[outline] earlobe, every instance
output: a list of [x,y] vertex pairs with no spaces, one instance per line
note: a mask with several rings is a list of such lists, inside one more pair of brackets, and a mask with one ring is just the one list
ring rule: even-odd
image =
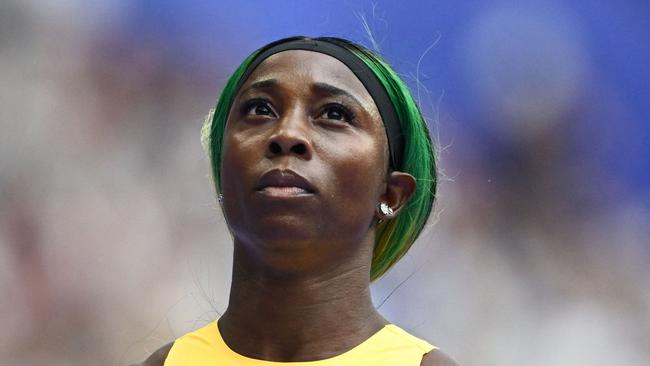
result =
[[394,171],[388,174],[387,181],[386,190],[382,196],[380,202],[377,207],[377,215],[380,220],[387,219],[397,216],[399,212],[407,203],[415,191],[416,187],[416,181],[414,177],[407,173],[398,171]]
[[394,216],[394,210],[385,202],[381,202],[379,205],[379,210],[384,217],[390,217]]

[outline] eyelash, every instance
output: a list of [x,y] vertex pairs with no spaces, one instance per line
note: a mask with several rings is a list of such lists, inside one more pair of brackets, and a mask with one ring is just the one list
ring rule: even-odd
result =
[[348,123],[352,123],[355,119],[355,115],[350,108],[340,103],[331,103],[326,105],[322,108],[322,112],[318,115],[320,117],[324,115],[331,109],[337,110],[341,113],[343,118],[342,121]]
[[[332,110],[337,110],[342,116],[341,122],[350,123],[355,122],[355,114],[349,107],[339,102],[335,103],[330,103],[323,106],[318,118],[324,116],[328,112]],[[270,106],[271,102],[263,98],[255,98],[245,102],[241,108],[242,115],[250,115],[257,116],[253,110],[255,108],[262,106],[268,109],[271,116],[275,117],[276,115],[272,108]],[[326,117],[324,118],[328,120],[337,120],[335,119],[330,119]]]
[[244,103],[241,108],[241,111],[242,115],[257,115],[255,114],[251,114],[251,110],[260,106],[267,108],[272,116],[275,116],[275,112],[273,110],[270,106],[271,103],[267,100],[263,98],[256,98],[249,100]]

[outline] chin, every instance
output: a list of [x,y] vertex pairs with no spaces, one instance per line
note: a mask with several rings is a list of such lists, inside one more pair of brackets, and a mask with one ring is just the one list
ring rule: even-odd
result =
[[307,273],[313,270],[323,258],[324,250],[318,250],[319,245],[322,248],[326,246],[322,241],[323,235],[319,238],[314,235],[315,231],[310,231],[303,222],[285,221],[281,229],[276,225],[259,225],[253,229],[249,227],[245,238],[240,237],[236,239],[235,245],[240,245],[241,253],[260,265],[259,269],[265,272],[268,271],[276,276],[280,277],[297,275],[301,273]]
[[259,219],[253,224],[246,227],[249,234],[255,236],[257,241],[269,244],[262,244],[283,247],[294,247],[300,245],[300,243],[310,243],[323,238],[325,234],[320,232],[323,223],[310,222],[309,218],[305,216],[285,214],[287,215],[274,215]]

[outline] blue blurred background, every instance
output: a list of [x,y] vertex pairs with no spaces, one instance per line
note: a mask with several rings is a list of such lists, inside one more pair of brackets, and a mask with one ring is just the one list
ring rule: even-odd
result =
[[140,360],[159,346],[211,320],[226,308],[230,273],[230,239],[213,196],[206,157],[198,140],[201,123],[233,68],[253,50],[273,40],[292,35],[345,37],[379,50],[404,77],[419,100],[439,147],[443,174],[438,202],[430,226],[406,257],[390,273],[373,285],[374,300],[388,319],[448,351],[464,365],[640,365],[650,360],[650,135],[650,100],[650,3],[646,1],[310,1],[26,1],[10,0],[0,3],[0,319],[0,362],[4,365],[121,365]]

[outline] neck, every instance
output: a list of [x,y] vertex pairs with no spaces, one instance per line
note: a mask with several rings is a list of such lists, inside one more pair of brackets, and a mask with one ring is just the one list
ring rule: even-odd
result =
[[381,329],[387,322],[376,310],[372,303],[369,286],[369,258],[363,255],[350,256],[357,259],[322,271],[279,275],[260,266],[239,243],[235,242],[233,274],[229,304],[219,322],[219,328],[226,343],[237,352],[248,357],[276,361],[307,361],[332,357],[351,349]]

